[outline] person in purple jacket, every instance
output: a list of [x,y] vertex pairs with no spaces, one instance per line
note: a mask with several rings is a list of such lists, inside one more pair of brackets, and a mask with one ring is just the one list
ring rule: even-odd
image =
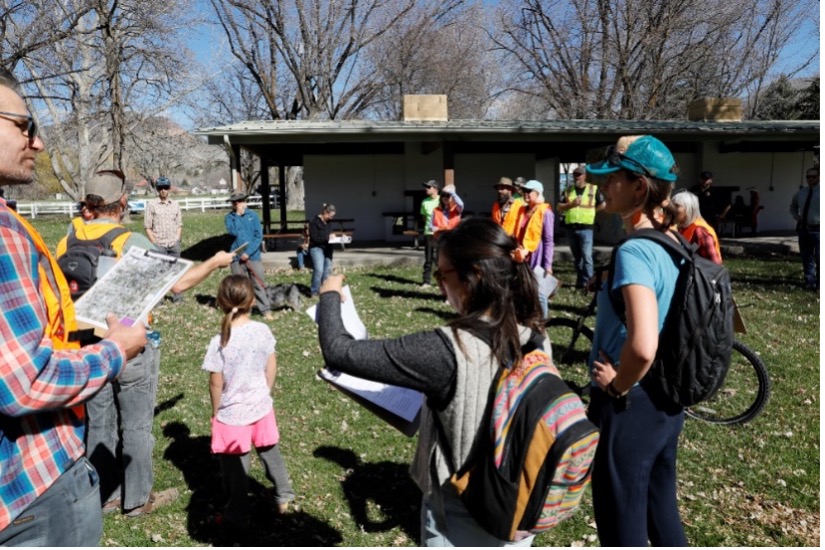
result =
[[[521,189],[525,204],[521,209],[516,225],[517,236],[519,247],[516,253],[523,258],[527,259],[531,268],[539,279],[552,276],[552,270],[554,251],[554,214],[552,208],[545,201],[543,194],[543,184],[536,180],[528,180]],[[543,292],[539,292],[539,298],[543,315],[547,319],[548,309],[548,298]]]

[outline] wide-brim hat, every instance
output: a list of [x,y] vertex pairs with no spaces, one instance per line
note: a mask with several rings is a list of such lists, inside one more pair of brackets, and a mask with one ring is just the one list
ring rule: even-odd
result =
[[118,202],[126,192],[125,180],[112,173],[101,173],[92,177],[86,185],[85,189],[86,195],[95,195],[101,197],[106,205]]
[[501,177],[498,183],[497,183],[493,186],[494,188],[505,187],[509,188],[513,190],[517,190],[517,188],[513,183],[511,179],[506,177],[502,177],[502,179]]
[[240,193],[235,193],[231,195],[227,201],[230,202],[237,202],[244,201],[248,198],[249,194],[243,193],[238,192]]
[[622,146],[627,142],[629,138],[622,138],[612,149],[617,155],[608,155],[609,159],[587,166],[587,172],[596,175],[605,175],[624,169],[636,173],[647,173],[655,178],[665,181],[672,182],[677,180],[676,162],[670,150],[658,139],[648,134],[633,138],[626,147]]

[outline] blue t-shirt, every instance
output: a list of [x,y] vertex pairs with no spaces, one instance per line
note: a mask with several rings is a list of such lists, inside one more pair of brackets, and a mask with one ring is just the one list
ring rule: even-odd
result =
[[[617,252],[613,289],[633,284],[638,284],[653,290],[656,296],[658,307],[658,328],[660,333],[671,302],[679,272],[670,255],[664,248],[654,242],[638,239],[623,244]],[[627,338],[627,329],[614,310],[607,293],[607,283],[599,292],[593,345],[588,363],[592,369],[594,360],[600,360],[598,352],[603,350],[618,370],[621,351]]]

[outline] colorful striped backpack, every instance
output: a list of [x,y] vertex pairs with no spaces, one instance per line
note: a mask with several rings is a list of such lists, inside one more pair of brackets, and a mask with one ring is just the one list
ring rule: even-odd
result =
[[[529,343],[522,348],[523,359],[517,364],[501,365],[492,385],[481,434],[477,439],[467,462],[452,475],[451,482],[469,512],[486,531],[503,540],[518,541],[530,535],[547,531],[575,513],[589,482],[599,435],[596,426],[587,419],[582,401],[561,378],[549,355],[542,349],[543,335],[534,332]],[[444,438],[443,427],[437,419],[438,432]],[[489,336],[477,334],[479,338],[489,342]],[[449,456],[449,445],[442,445]]]

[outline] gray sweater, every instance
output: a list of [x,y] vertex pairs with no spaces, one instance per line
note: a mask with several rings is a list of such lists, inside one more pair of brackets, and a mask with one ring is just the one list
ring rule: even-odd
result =
[[[429,399],[422,411],[418,445],[411,469],[411,474],[433,511],[439,524],[444,524],[443,501],[446,496],[455,496],[449,481],[452,472],[460,468],[467,459],[480,430],[492,382],[499,365],[487,344],[466,331],[458,330],[458,340],[449,327],[402,337],[394,340],[356,341],[344,330],[340,312],[339,293],[331,292],[321,295],[317,316],[321,346],[327,366],[362,377],[422,391]],[[438,414],[447,442],[439,439],[433,417]],[[449,464],[442,447],[448,444],[456,464]],[[531,334],[529,329],[521,327],[521,345],[526,344]],[[550,342],[545,340],[545,350],[550,351]]]

